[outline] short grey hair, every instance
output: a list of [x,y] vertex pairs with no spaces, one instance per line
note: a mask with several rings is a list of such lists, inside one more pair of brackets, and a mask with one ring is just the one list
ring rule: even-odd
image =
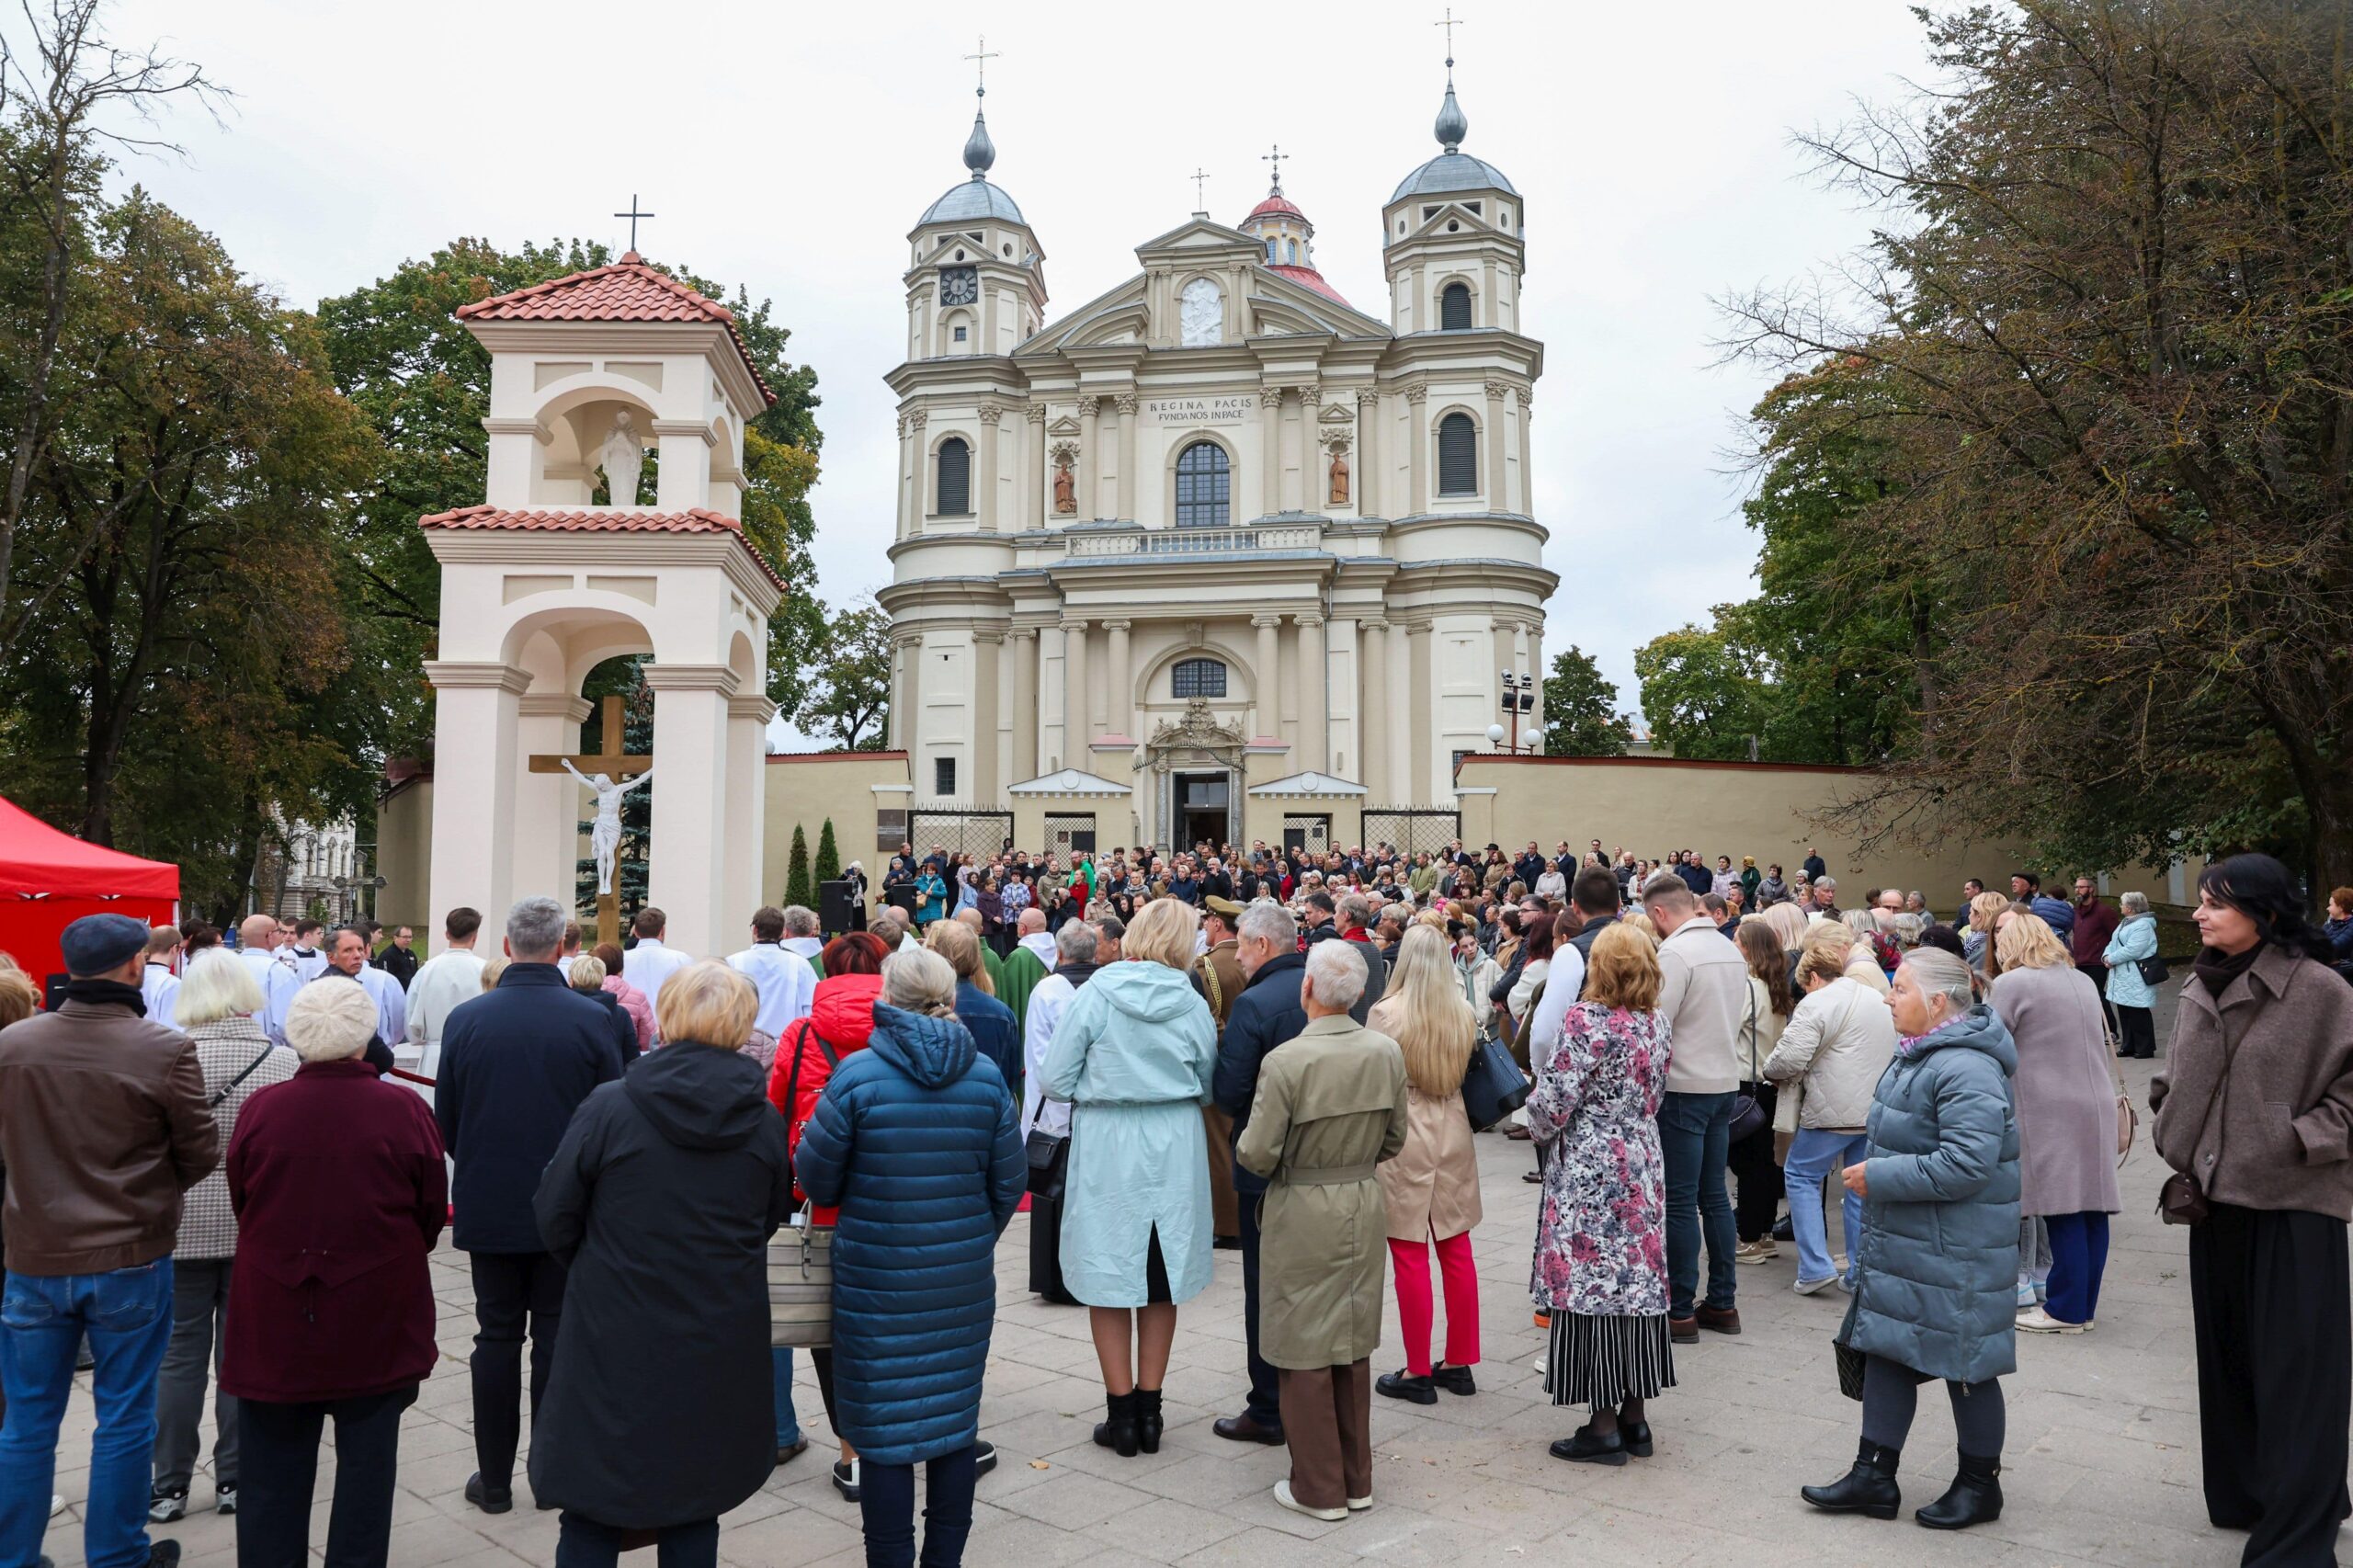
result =
[[1262,899],[1249,906],[1239,918],[1237,933],[1242,938],[1269,941],[1279,950],[1296,948],[1298,940],[1298,926],[1295,918],[1283,905]]
[[2129,915],[2147,914],[2151,908],[2149,897],[2143,892],[2137,891],[2126,891],[2120,895],[2119,903],[2120,912]]
[[184,975],[175,1003],[175,1021],[183,1029],[220,1021],[235,1015],[252,1016],[263,1012],[267,1002],[250,964],[225,949],[214,949],[200,953]]
[[1055,936],[1055,944],[1058,959],[1066,963],[1083,963],[1094,961],[1099,948],[1099,938],[1096,930],[1082,921],[1073,920],[1065,924]]
[[1835,878],[1826,873],[1812,880],[1809,885],[1818,889],[1827,889],[1836,892],[1837,885]]
[[1352,1008],[1364,993],[1369,976],[1365,961],[1355,950],[1353,942],[1333,940],[1315,944],[1309,949],[1305,971],[1317,1002],[1324,1006],[1342,1010]]
[[1696,907],[1696,900],[1688,884],[1672,870],[1661,870],[1651,876],[1640,889],[1640,901],[1644,903],[1655,903],[1671,910],[1683,911]]
[[881,1002],[887,1006],[936,1017],[953,1017],[957,977],[949,961],[929,949],[908,949],[892,954],[881,963]]
[[1929,997],[1945,996],[1955,1012],[1966,1012],[1975,1000],[1972,972],[1963,960],[1939,948],[1921,947],[1903,955],[1900,967],[1911,971],[1916,985]]
[[518,900],[510,909],[505,930],[511,959],[517,961],[547,961],[559,950],[569,917],[563,905],[551,896],[538,895]]
[[819,922],[815,914],[804,906],[789,906],[782,912],[784,927],[788,936],[798,937],[813,937],[819,934]]
[[1371,914],[1371,903],[1363,894],[1352,892],[1340,897],[1336,907],[1336,915],[1344,922],[1358,926],[1368,924]]

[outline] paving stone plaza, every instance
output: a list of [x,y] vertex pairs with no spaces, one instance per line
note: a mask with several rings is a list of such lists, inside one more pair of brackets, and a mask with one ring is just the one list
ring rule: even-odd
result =
[[[1654,1406],[1658,1454],[1619,1470],[1563,1464],[1545,1451],[1583,1417],[1546,1403],[1525,1284],[1537,1188],[1522,1182],[1527,1145],[1478,1138],[1486,1217],[1476,1233],[1483,1288],[1481,1392],[1425,1407],[1375,1399],[1376,1508],[1328,1525],[1283,1512],[1267,1494],[1287,1468],[1283,1451],[1221,1441],[1210,1422],[1239,1408],[1244,1383],[1239,1254],[1219,1252],[1215,1285],[1183,1309],[1166,1391],[1169,1427],[1161,1453],[1123,1460],[1090,1442],[1102,1398],[1084,1311],[1047,1307],[1025,1291],[1028,1219],[1017,1218],[999,1246],[999,1312],[982,1421],[1002,1460],[983,1481],[968,1562],[979,1568],[1112,1568],[1148,1562],[1198,1568],[1342,1568],[1347,1563],[1508,1564],[1578,1555],[1625,1568],[1879,1560],[1924,1564],[2229,1564],[2244,1540],[2207,1526],[2200,1497],[2185,1233],[2161,1225],[2151,1211],[2163,1168],[2143,1144],[2127,1164],[2097,1331],[2078,1338],[2019,1337],[2020,1373],[2005,1381],[2009,1415],[2004,1518],[1957,1537],[1919,1529],[1907,1515],[1949,1481],[1955,1456],[1943,1400],[1926,1397],[1904,1464],[1907,1517],[1893,1524],[1813,1515],[1795,1496],[1798,1485],[1837,1476],[1852,1458],[1859,1408],[1838,1395],[1829,1343],[1846,1298],[1792,1294],[1793,1256],[1740,1271],[1742,1334],[1677,1349],[1678,1385]],[[402,1568],[485,1568],[552,1562],[557,1516],[532,1511],[519,1474],[516,1511],[490,1517],[464,1505],[460,1492],[473,1465],[466,1362],[473,1324],[465,1258],[444,1244],[435,1259],[443,1358],[404,1426],[392,1561]],[[746,1568],[854,1568],[864,1561],[858,1511],[827,1481],[830,1433],[804,1357],[795,1399],[811,1449],[722,1522],[722,1559]],[[81,1563],[79,1521],[92,1416],[85,1374],[61,1442],[58,1489],[75,1505],[53,1522],[46,1550],[63,1568]],[[160,1530],[184,1542],[188,1568],[231,1568],[233,1523],[210,1511],[210,1477],[199,1474],[188,1519]],[[324,1542],[333,1463],[324,1457],[312,1540]],[[2139,1101],[2153,1064],[2129,1062],[2125,1078]],[[1378,1370],[1398,1366],[1392,1310]]]

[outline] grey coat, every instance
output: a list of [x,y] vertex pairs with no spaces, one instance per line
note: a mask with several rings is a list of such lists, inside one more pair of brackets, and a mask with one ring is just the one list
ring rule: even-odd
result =
[[2019,1142],[2010,1084],[2018,1058],[2006,1027],[1989,1008],[1979,1005],[1944,1029],[1921,1039],[1891,1062],[1879,1085],[1868,1123],[1863,1238],[1857,1255],[1858,1280],[1841,1339],[1857,1349],[1881,1356],[1932,1377],[1973,1383],[2015,1371],[2015,1312],[2020,1213]]
[[2013,1086],[2020,1142],[2022,1213],[2036,1216],[2120,1211],[2115,1159],[2118,1120],[2116,1079],[2097,984],[2068,964],[2046,967],[2006,970],[1994,981],[1986,998],[2009,1032],[2018,1060]]

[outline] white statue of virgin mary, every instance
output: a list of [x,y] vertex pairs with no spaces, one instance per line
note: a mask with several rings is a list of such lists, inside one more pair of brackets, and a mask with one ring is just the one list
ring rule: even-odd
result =
[[608,482],[610,505],[620,506],[636,506],[645,449],[643,438],[635,429],[631,413],[625,408],[616,415],[614,426],[604,440],[600,458]]

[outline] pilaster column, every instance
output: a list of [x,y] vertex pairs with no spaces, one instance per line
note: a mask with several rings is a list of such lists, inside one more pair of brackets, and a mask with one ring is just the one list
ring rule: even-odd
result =
[[1490,511],[1508,510],[1506,479],[1506,439],[1505,400],[1510,389],[1501,381],[1491,381],[1484,384],[1485,410],[1486,505]]
[[1046,410],[1042,403],[1031,403],[1025,408],[1024,470],[1027,479],[1027,497],[1023,511],[1024,527],[1028,529],[1039,529],[1044,526],[1047,483],[1044,430]]
[[1300,728],[1302,769],[1327,770],[1329,766],[1328,730],[1328,665],[1324,646],[1324,617],[1313,613],[1297,616],[1301,707]]
[[1438,802],[1439,797],[1432,779],[1435,763],[1432,727],[1435,679],[1432,665],[1430,624],[1426,619],[1407,622],[1407,665],[1408,767],[1402,783],[1407,796],[1405,805],[1427,805]]
[[1001,404],[984,402],[979,406],[980,443],[978,485],[974,497],[983,532],[1007,532],[998,508],[999,426],[1005,410]]
[[1321,512],[1323,499],[1313,487],[1313,464],[1310,456],[1315,433],[1317,390],[1313,385],[1302,385],[1292,389],[1297,403],[1296,415],[1291,426],[1291,452],[1286,466],[1287,470],[1295,470],[1298,476],[1293,509],[1302,512]]
[[1281,407],[1283,395],[1281,388],[1262,388],[1259,396],[1261,414],[1260,463],[1263,472],[1262,491],[1262,511],[1268,516],[1280,511],[1281,452]]
[[1545,687],[1548,673],[1543,653],[1543,623],[1540,618],[1526,623],[1529,668],[1535,678],[1536,709],[1525,718],[1524,724],[1531,724],[1540,730],[1544,727]]
[[1039,715],[1042,695],[1040,680],[1039,631],[1031,627],[1016,627],[1011,633],[1014,644],[1014,678],[1013,699],[1014,730],[1011,782],[1021,782],[1040,775],[1043,770],[1040,753]]
[[[586,793],[568,774],[531,774],[526,766],[517,775],[515,821],[518,829],[512,854],[512,886],[526,894],[547,893],[570,906],[576,886],[576,863],[580,857],[578,822],[588,813]],[[593,711],[593,704],[567,690],[525,691],[517,700],[517,747],[518,760],[535,755],[571,753],[579,749],[580,725]]]
[[720,953],[722,941],[740,925],[745,912],[728,910],[721,846],[726,845],[726,769],[730,699],[735,695],[733,675],[723,666],[665,665],[646,665],[642,676],[655,697],[655,733],[661,739],[659,787],[654,790],[651,853],[648,869],[648,898],[669,916],[668,943],[698,957]]
[[1120,520],[1133,522],[1136,518],[1136,449],[1138,398],[1134,392],[1121,392],[1113,399],[1118,420],[1118,461],[1117,510]]
[[916,641],[912,633],[892,635],[890,641],[889,708],[887,715],[886,738],[892,749],[913,751],[913,661],[909,653]]
[[1005,633],[992,629],[974,631],[972,778],[964,792],[967,799],[982,805],[992,805],[1001,798],[999,770],[999,700],[1000,658]]
[[1355,459],[1357,483],[1355,494],[1358,517],[1386,517],[1383,476],[1378,459],[1379,444],[1376,438],[1381,420],[1381,400],[1377,389],[1365,388],[1356,392],[1358,413]]
[[1409,470],[1408,512],[1412,514],[1427,513],[1428,507],[1427,459],[1428,433],[1425,426],[1424,408],[1427,394],[1427,383],[1415,383],[1406,388]]
[[1061,622],[1064,637],[1065,689],[1064,727],[1064,767],[1085,767],[1092,736],[1087,662],[1088,622],[1082,618],[1071,617]]
[[1097,440],[1097,414],[1100,399],[1089,396],[1078,398],[1077,404],[1081,424],[1078,483],[1078,517],[1083,520],[1094,520],[1100,517],[1099,492],[1100,465]]
[[[756,691],[730,697],[726,706],[727,746],[726,771],[722,788],[725,855],[721,895],[722,915],[740,926],[747,911],[770,902],[760,883],[764,871],[766,728],[778,708],[763,693]],[[780,903],[782,888],[773,890]]]
[[1256,710],[1256,733],[1258,738],[1280,738],[1279,673],[1279,631],[1281,618],[1279,614],[1254,614],[1251,622],[1256,632],[1256,659],[1253,688]]
[[519,695],[530,685],[530,672],[497,662],[431,661],[423,667],[436,692],[437,789],[430,857],[431,891],[438,909],[467,905],[483,911],[486,920],[502,920],[514,897],[512,838],[522,763],[519,741]]
[[1387,620],[1373,619],[1359,622],[1361,682],[1359,705],[1362,720],[1360,780],[1368,790],[1368,801],[1390,804],[1389,779]]
[[1113,619],[1103,623],[1108,634],[1108,651],[1105,680],[1107,696],[1106,733],[1132,738],[1132,673],[1130,663],[1130,621]]
[[1530,411],[1532,404],[1530,390],[1525,387],[1515,389],[1518,411],[1517,437],[1519,463],[1519,505],[1517,509],[1532,517],[1534,512],[1532,470],[1532,441],[1530,432]]

